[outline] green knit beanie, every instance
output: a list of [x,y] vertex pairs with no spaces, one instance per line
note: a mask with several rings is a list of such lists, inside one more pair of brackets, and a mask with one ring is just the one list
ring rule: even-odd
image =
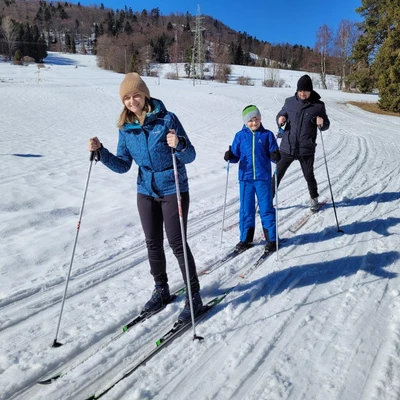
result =
[[243,109],[242,114],[244,124],[248,125],[247,124],[252,118],[257,117],[261,119],[261,114],[258,108],[254,105],[249,105]]

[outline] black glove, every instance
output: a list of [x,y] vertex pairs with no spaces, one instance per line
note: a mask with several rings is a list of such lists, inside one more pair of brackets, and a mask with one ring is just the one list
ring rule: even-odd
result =
[[279,151],[280,150],[276,150],[271,153],[270,157],[273,162],[277,163],[279,162],[281,158],[281,155]]
[[231,147],[229,147],[229,150],[225,152],[224,156],[224,160],[227,161],[228,161],[234,158],[234,155],[231,150]]

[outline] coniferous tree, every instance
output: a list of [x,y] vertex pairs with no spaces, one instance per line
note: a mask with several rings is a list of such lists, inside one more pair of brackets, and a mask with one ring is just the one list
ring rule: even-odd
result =
[[385,0],[362,0],[362,5],[356,11],[365,19],[360,25],[361,34],[355,45],[351,56],[353,63],[353,70],[348,79],[349,84],[354,83],[361,92],[371,91],[376,85],[376,78],[373,74],[373,70],[372,66],[376,55],[379,48],[385,40],[385,33],[382,29],[383,19],[381,15],[383,11]]
[[169,61],[169,55],[168,50],[169,44],[168,39],[165,33],[162,34],[162,35],[157,38],[156,38],[155,42],[151,41],[151,45],[153,49],[154,58],[156,62],[164,63],[168,63]]
[[34,38],[32,32],[31,26],[27,23],[25,26],[23,38],[23,55],[32,57],[35,53],[35,49]]
[[400,9],[399,1],[372,0],[362,0],[362,6],[355,10],[362,15],[365,19],[360,26],[363,34],[359,38],[354,47],[352,58],[355,63],[355,71],[351,74],[350,78],[361,83],[365,87],[369,89],[378,88],[380,96],[379,105],[386,110],[400,112],[400,56],[397,51],[400,47],[400,29],[399,25]]
[[44,36],[40,36],[37,42],[37,60],[34,61],[39,62],[43,62],[44,59],[48,56],[47,49],[47,45],[45,39],[42,37]]
[[76,44],[75,39],[76,38],[72,37],[71,42],[71,53],[76,54]]
[[133,33],[133,29],[130,23],[128,22],[130,21],[126,21],[124,28],[124,32],[129,35]]
[[374,63],[375,74],[377,78],[377,85],[380,97],[379,104],[383,109],[395,112],[400,112],[400,55],[399,51],[400,47],[400,30],[397,23],[394,21],[399,21],[400,13],[400,5],[396,8],[392,6],[390,12],[393,18],[387,37],[379,49],[376,59]]

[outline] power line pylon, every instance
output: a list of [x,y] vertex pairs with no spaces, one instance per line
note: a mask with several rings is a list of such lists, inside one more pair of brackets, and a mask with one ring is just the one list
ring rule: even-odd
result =
[[194,30],[191,31],[195,33],[194,44],[192,50],[192,56],[191,71],[190,76],[193,80],[198,79],[204,79],[204,75],[203,66],[205,57],[204,56],[203,32],[205,28],[201,26],[201,20],[205,18],[201,16],[200,9],[200,5],[198,5],[197,10],[196,22],[196,26]]

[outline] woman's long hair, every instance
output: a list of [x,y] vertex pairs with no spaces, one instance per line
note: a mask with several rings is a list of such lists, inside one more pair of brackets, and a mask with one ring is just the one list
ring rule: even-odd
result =
[[[117,126],[119,129],[122,128],[125,123],[130,123],[139,122],[139,118],[136,115],[136,114],[129,110],[128,110],[126,106],[124,104],[124,107],[121,113],[117,123]],[[148,113],[152,110],[151,105],[151,101],[146,96],[145,99],[145,103],[143,109],[144,110]]]

